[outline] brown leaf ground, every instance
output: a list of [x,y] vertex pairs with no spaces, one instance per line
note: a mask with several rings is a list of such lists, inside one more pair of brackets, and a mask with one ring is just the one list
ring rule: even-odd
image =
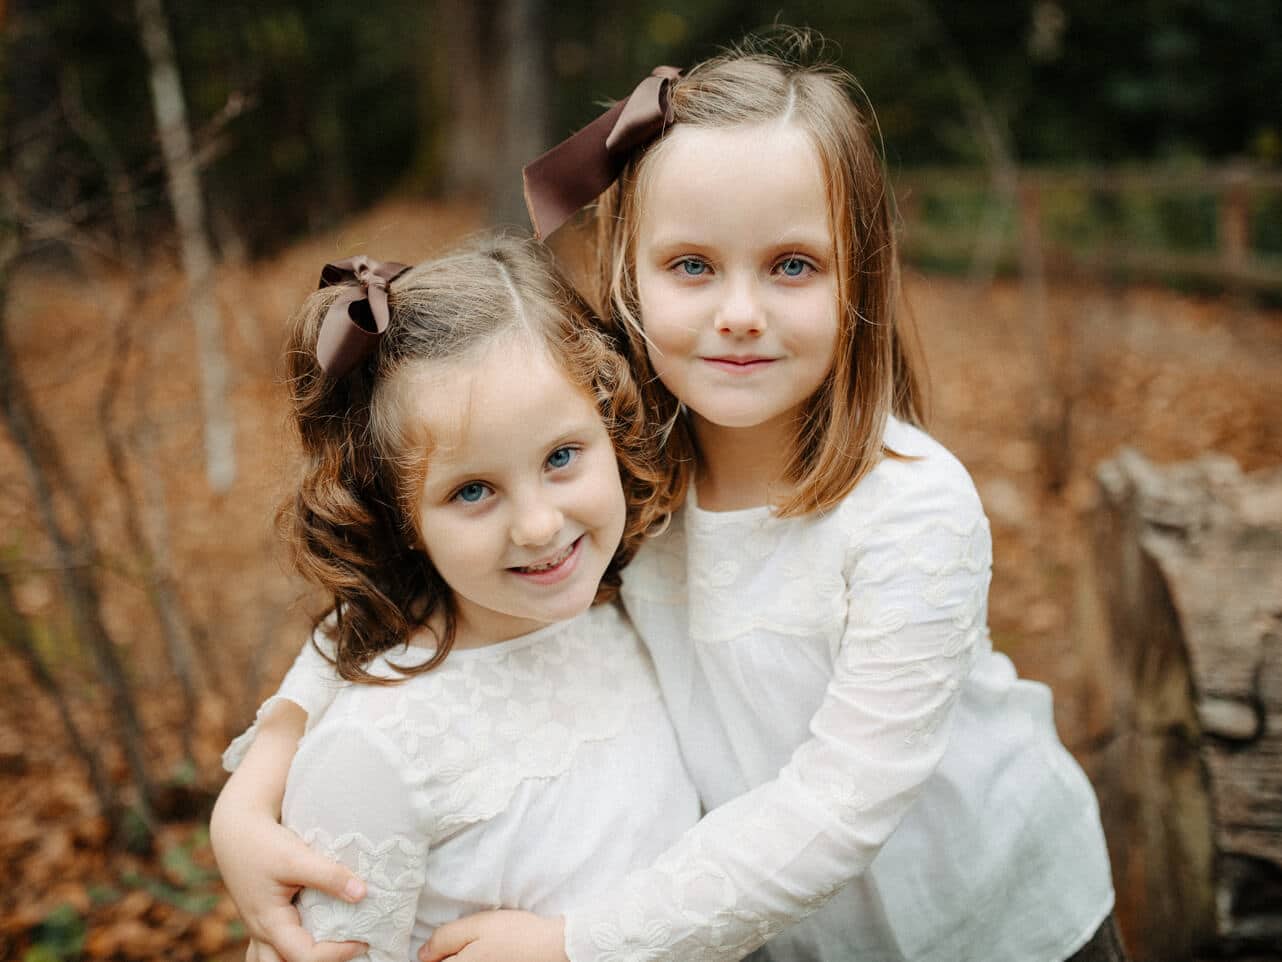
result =
[[[234,370],[232,397],[240,471],[230,494],[211,496],[201,472],[194,340],[181,305],[182,285],[171,268],[148,277],[146,298],[126,313],[136,337],[116,421],[137,436],[150,424],[152,441],[130,467],[136,489],[162,490],[174,569],[196,624],[209,685],[194,719],[194,764],[183,765],[179,732],[186,716],[161,650],[134,556],[122,534],[119,491],[111,484],[94,410],[109,366],[112,329],[128,298],[123,279],[94,270],[27,272],[14,280],[7,323],[35,401],[57,439],[103,548],[107,623],[130,670],[147,730],[152,773],[167,786],[168,811],[152,852],[133,856],[108,846],[108,830],[50,704],[6,646],[0,656],[8,680],[0,713],[0,847],[9,883],[0,892],[0,959],[239,959],[244,936],[218,883],[204,828],[209,797],[221,782],[217,754],[288,665],[315,605],[285,571],[269,519],[292,473],[278,374],[283,318],[311,287],[322,262],[360,250],[412,263],[478,226],[473,210],[394,201],[265,262],[221,267],[217,286]],[[996,559],[991,601],[992,634],[1024,674],[1053,686],[1061,735],[1086,762],[1105,725],[1088,660],[1096,649],[1074,633],[1074,604],[1081,567],[1083,518],[1094,502],[1093,469],[1125,444],[1163,462],[1220,451],[1249,470],[1282,463],[1282,313],[1227,297],[1193,297],[1153,288],[1053,285],[1049,301],[1051,367],[1039,363],[1024,293],[1016,281],[974,288],[964,280],[909,272],[906,285],[921,331],[933,387],[933,432],[970,467],[992,518]],[[16,451],[0,438],[0,518],[5,564],[18,575],[18,600],[94,744],[109,747],[111,724],[95,669],[67,630],[50,549],[38,527],[28,484]],[[1033,413],[1067,409],[1068,430],[1051,450],[1067,467],[1062,490],[1049,491]],[[128,775],[117,750],[105,749],[112,773],[123,785]]]

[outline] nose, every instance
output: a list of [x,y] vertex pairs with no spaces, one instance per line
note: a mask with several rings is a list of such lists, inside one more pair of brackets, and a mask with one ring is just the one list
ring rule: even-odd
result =
[[517,499],[510,532],[512,543],[524,547],[536,547],[551,543],[564,524],[564,517],[558,505],[542,491],[529,493]]
[[716,316],[718,333],[734,336],[759,336],[766,330],[765,313],[755,278],[742,276],[730,279],[725,288],[725,294]]

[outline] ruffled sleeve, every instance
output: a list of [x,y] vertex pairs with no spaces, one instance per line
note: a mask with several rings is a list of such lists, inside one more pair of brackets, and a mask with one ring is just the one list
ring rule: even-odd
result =
[[941,761],[949,740],[953,705],[977,646],[986,633],[986,601],[991,569],[991,534],[973,486],[961,466],[951,461],[943,470],[915,471],[899,462],[890,472],[897,483],[876,485],[876,496],[847,500],[850,540],[844,568],[848,614],[830,682],[805,740],[776,778],[713,810],[650,868],[633,873],[616,888],[566,914],[567,953],[574,962],[656,962],[663,960],[735,961],[811,912],[868,867]]
[[299,706],[307,715],[307,729],[313,727],[331,703],[342,682],[336,673],[332,662],[333,646],[322,625],[305,644],[276,692],[259,707],[254,722],[226,748],[221,759],[224,769],[231,773],[240,765],[257,735],[260,724],[281,701],[289,701]]
[[301,836],[315,851],[346,866],[367,883],[367,895],[360,903],[350,904],[316,890],[303,890],[297,902],[305,929],[317,940],[356,940],[369,944],[368,954],[358,957],[373,962],[404,962],[412,956],[410,946],[418,899],[424,886],[428,844],[425,829],[413,805],[411,791],[402,778],[403,763],[387,737],[358,722],[344,721],[324,726],[303,741],[291,769],[283,807],[283,823]]

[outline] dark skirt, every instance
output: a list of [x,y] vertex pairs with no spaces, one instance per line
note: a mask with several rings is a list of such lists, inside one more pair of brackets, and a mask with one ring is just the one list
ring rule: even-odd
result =
[[1114,916],[1111,912],[1089,941],[1077,952],[1065,962],[1129,962],[1117,928]]

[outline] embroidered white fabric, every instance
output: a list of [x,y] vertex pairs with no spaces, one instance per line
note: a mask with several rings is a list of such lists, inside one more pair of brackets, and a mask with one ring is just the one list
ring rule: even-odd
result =
[[[987,522],[967,472],[946,450],[920,431],[892,419],[885,442],[909,460],[885,459],[838,507],[824,516],[780,520],[766,508],[714,514],[689,503],[666,534],[647,544],[625,573],[624,603],[650,651],[685,760],[708,815],[674,845],[636,853],[638,869],[625,876],[603,867],[582,895],[557,905],[567,918],[567,951],[574,962],[715,962],[738,959],[770,939],[755,958],[799,962],[1059,962],[1083,945],[1112,908],[1113,893],[1094,791],[1055,733],[1048,689],[1017,677],[1008,658],[992,651],[985,622],[991,551]],[[316,713],[332,698],[333,671],[308,645],[279,692]],[[625,812],[650,795],[630,784],[610,797]],[[492,894],[470,908],[521,904]],[[507,835],[516,857],[525,857],[527,839]],[[603,778],[613,777],[607,750],[597,756]]]
[[942,447],[918,430],[892,420],[885,441],[908,460],[885,459],[836,509],[822,516],[780,520],[767,508],[712,514],[690,503],[668,532],[644,548],[626,574],[623,601],[651,651],[688,766],[709,814],[656,862],[567,912],[567,950],[573,962],[734,961],[770,938],[765,952],[780,962],[968,962],[1059,962],[1082,945],[1111,909],[1113,895],[1094,795],[1086,778],[1057,739],[1045,686],[1017,679],[1007,658],[992,652],[986,625],[991,550],[988,524],[968,473]]
[[[453,651],[439,668],[389,686],[332,683],[333,671],[318,655],[306,656],[285,686],[313,711],[289,774],[281,819],[316,849],[354,869],[370,886],[366,899],[352,906],[318,892],[305,892],[298,901],[305,925],[316,938],[366,941],[369,960],[407,962],[436,926],[470,912],[502,906],[555,914],[651,861],[696,821],[700,808],[660,700],[652,667],[625,617],[613,606],[598,606],[571,621],[490,647]],[[430,652],[408,647],[375,659],[370,670],[383,677],[398,677],[390,665],[422,663]]]

